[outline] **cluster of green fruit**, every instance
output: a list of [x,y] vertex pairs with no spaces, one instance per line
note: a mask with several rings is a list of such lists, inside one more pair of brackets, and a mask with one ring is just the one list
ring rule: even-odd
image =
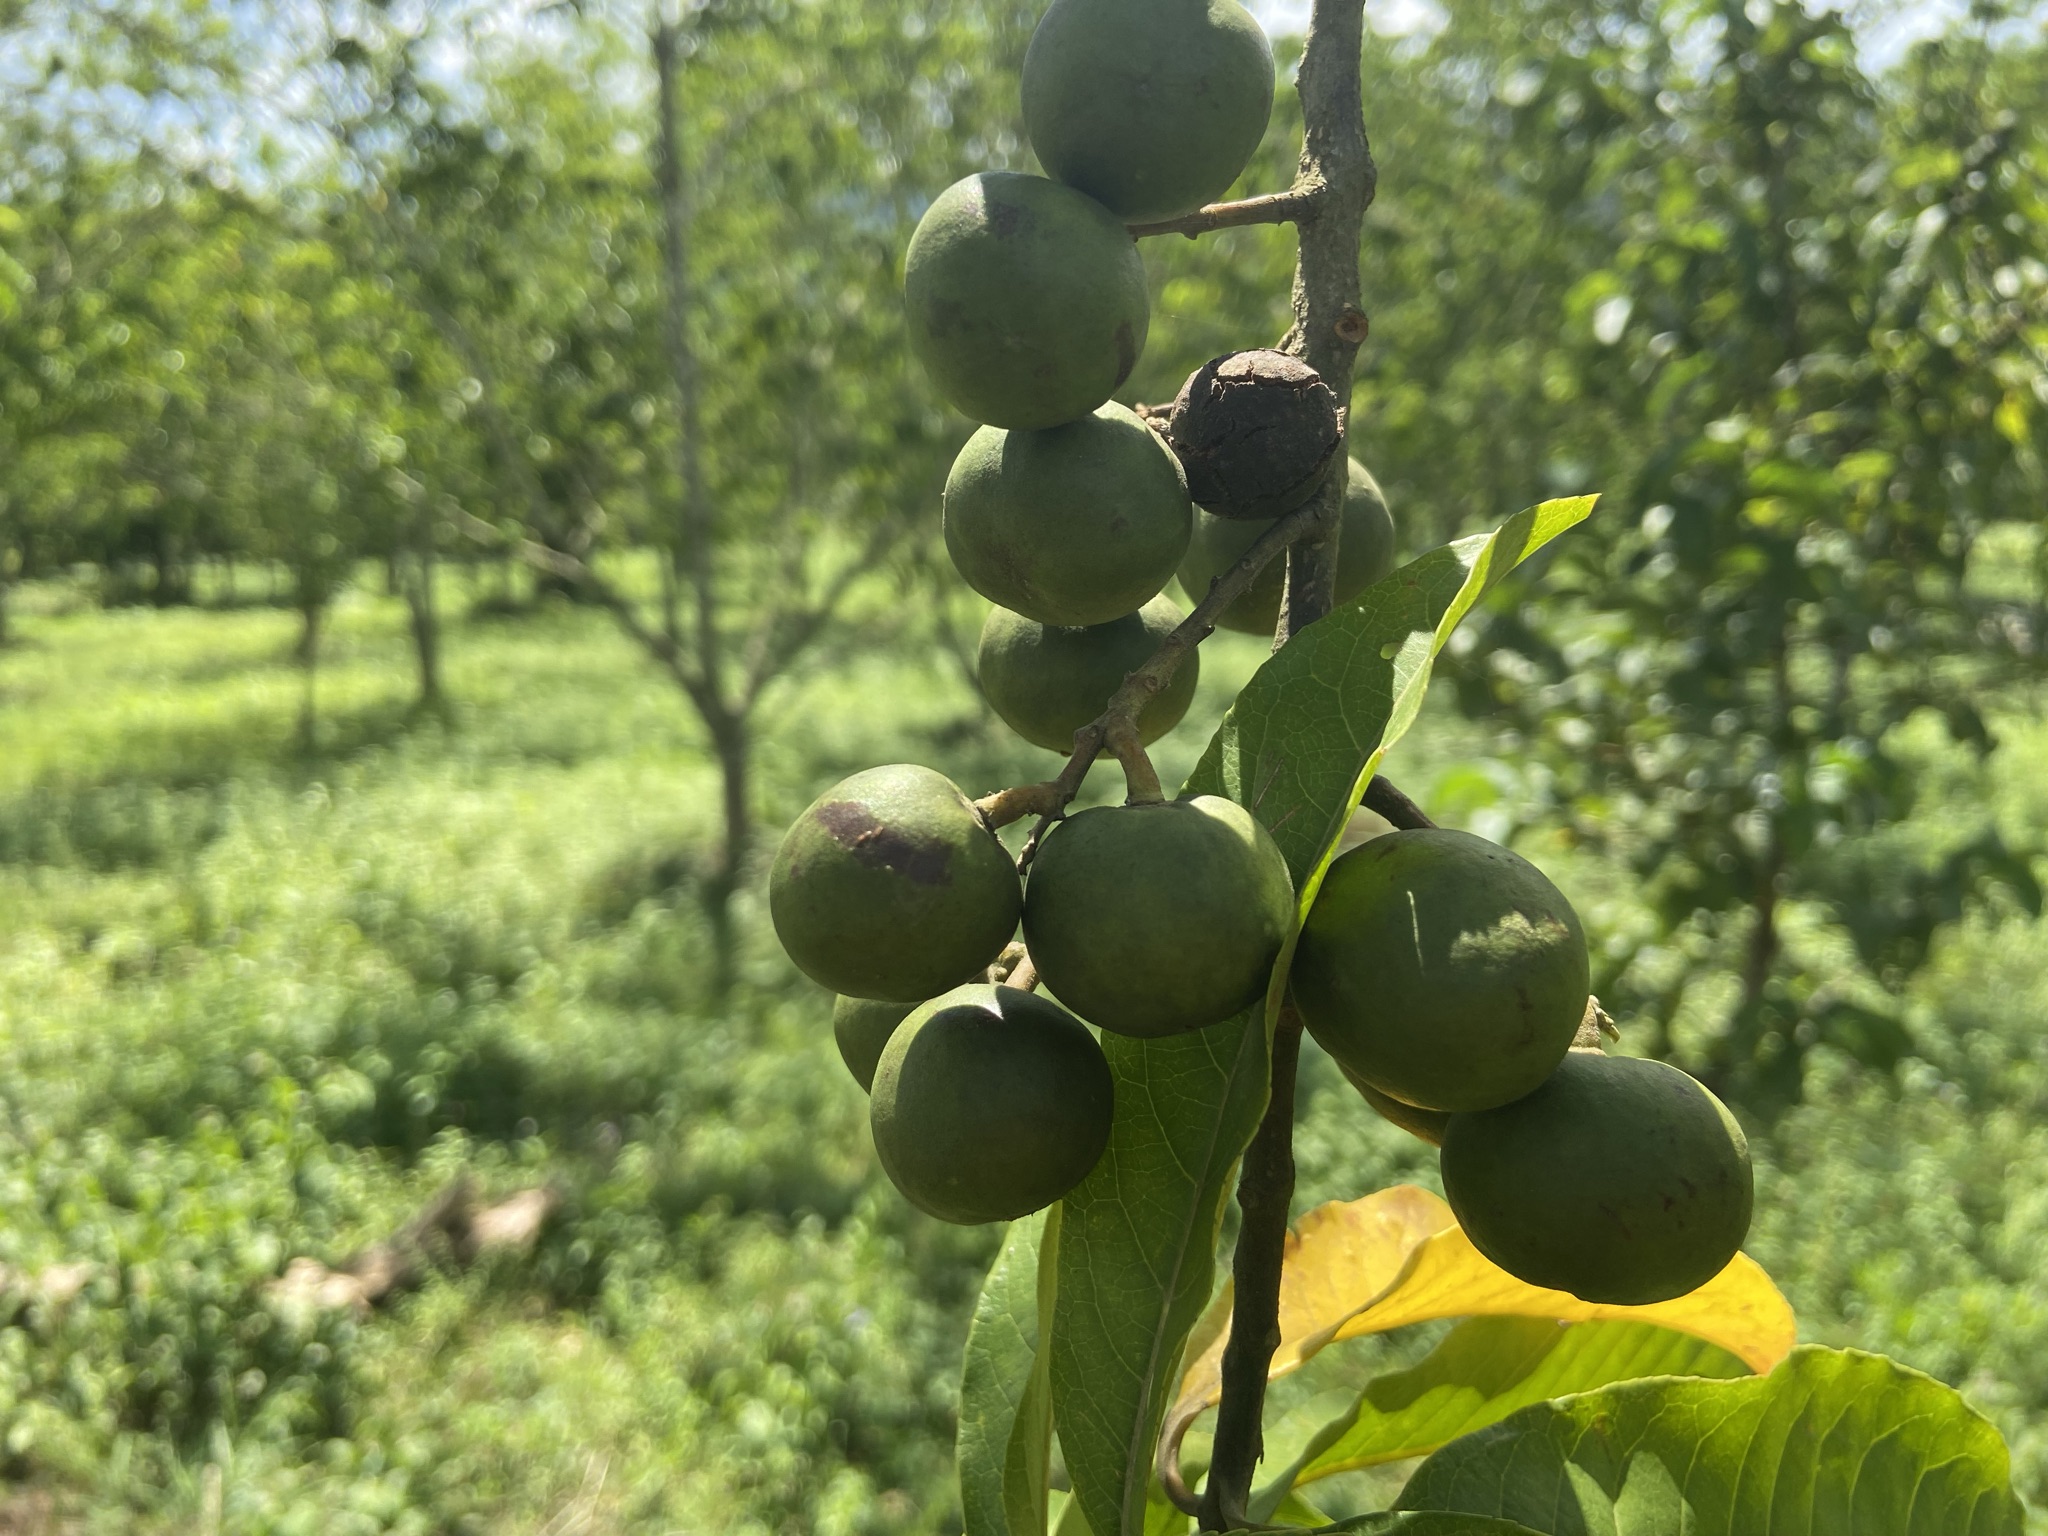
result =
[[[1095,808],[1070,816],[1048,835],[1026,885],[974,805],[939,773],[898,764],[853,775],[806,810],[783,842],[771,881],[771,912],[784,945],[803,971],[840,994],[834,1025],[846,1064],[871,1092],[875,1145],[892,1180],[921,1209],[958,1223],[1014,1218],[1056,1200],[1088,1173],[1106,1145],[1114,1099],[1108,1067],[1082,1019],[1115,1033],[1148,1039],[1216,1025],[1260,1000],[1294,917],[1294,895],[1284,860],[1254,817],[1219,797]],[[1720,1272],[1746,1235],[1753,1195],[1746,1143],[1733,1117],[1707,1089],[1674,1067],[1575,1047],[1589,1012],[1587,949],[1579,920],[1561,891],[1519,855],[1465,832],[1431,828],[1384,834],[1334,860],[1303,926],[1289,981],[1303,1023],[1379,1113],[1441,1147],[1445,1191],[1464,1229],[1486,1256],[1524,1280],[1606,1303],[1641,1304],[1683,1294]],[[985,980],[1021,919],[1027,949],[1050,998]]]
[[[1022,1216],[1059,1198],[1092,1169],[1108,1140],[1114,1093],[1102,1050],[1081,1020],[1130,1037],[1159,1037],[1218,1024],[1259,1000],[1294,919],[1294,892],[1283,855],[1248,811],[1217,796],[1089,809],[1062,820],[1045,839],[1026,883],[976,807],[945,776],[916,765],[890,765],[850,776],[809,807],[786,834],[770,877],[771,914],[783,946],[806,975],[839,993],[834,1026],[846,1064],[872,1093],[871,1120],[882,1165],[912,1203],[940,1218],[967,1224]],[[986,979],[1021,922],[1032,965],[1053,999]]]
[[[913,235],[906,262],[906,310],[913,347],[947,401],[978,422],[944,488],[944,539],[961,576],[996,605],[980,641],[980,680],[995,711],[1026,740],[1063,752],[1182,619],[1160,592],[1176,574],[1198,602],[1266,528],[1317,493],[1343,441],[1335,396],[1296,358],[1240,353],[1198,369],[1177,401],[1166,439],[1108,396],[1126,379],[1146,340],[1147,287],[1127,222],[1173,219],[1225,190],[1259,142],[1271,105],[1274,67],[1264,36],[1235,0],[1056,0],[1036,31],[1023,71],[1026,130],[1053,179],[1000,172],[969,177],[936,198]],[[881,1164],[908,1199],[930,1214],[963,1224],[1015,1218],[1057,1201],[1091,1171],[1109,1141],[1115,1089],[1098,1030],[1151,1039],[1218,1025],[1263,999],[1298,910],[1287,862],[1253,815],[1209,796],[1081,810],[1047,832],[1026,882],[981,810],[942,774],[909,764],[857,773],[826,792],[793,824],[775,859],[769,895],[776,932],[799,969],[839,994],[834,1025],[846,1063],[868,1091]],[[1301,1019],[1381,1114],[1439,1144],[1451,1204],[1480,1250],[1523,1279],[1605,1301],[1643,1302],[1683,1293],[1721,1269],[1746,1232],[1751,1195],[1745,1144],[1727,1110],[1682,1072],[1572,1048],[1590,1001],[1586,942],[1568,902],[1532,865],[1481,839],[1433,828],[1385,835],[1335,861],[1302,929],[1290,985]],[[1372,477],[1348,461],[1335,596],[1344,602],[1392,568],[1394,527]],[[1219,618],[1226,626],[1270,633],[1282,602],[1278,562]],[[1147,744],[1180,720],[1196,683],[1191,657],[1136,722]],[[1019,924],[1039,992],[1003,984]]]
[[[923,215],[906,254],[905,303],[911,345],[944,398],[980,426],[958,456],[944,490],[944,541],[963,579],[997,606],[982,633],[981,683],[995,711],[1026,740],[1060,752],[1183,616],[1161,593],[1175,575],[1195,601],[1289,505],[1194,505],[1180,460],[1142,418],[1108,398],[1127,379],[1145,344],[1150,314],[1144,273],[1128,223],[1187,214],[1230,186],[1258,145],[1270,113],[1275,79],[1271,51],[1255,21],[1233,0],[1056,0],[1037,27],[1023,69],[1024,118],[1031,142],[1050,178],[1001,171],[972,175],[944,191]],[[1372,476],[1353,464],[1340,546],[1339,600],[1353,596],[1392,567],[1393,527]],[[1192,660],[1139,718],[1141,738],[1154,741],[1182,718],[1198,681]],[[1279,568],[1221,616],[1226,627],[1270,634],[1279,608]],[[1319,471],[1293,500],[1304,501],[1322,479]]]
[[1291,995],[1306,1027],[1380,1114],[1440,1147],[1444,1191],[1461,1225],[1482,1253],[1522,1280],[1600,1302],[1641,1305],[1681,1295],[1710,1279],[1733,1257],[1749,1227],[1753,1186],[1746,1142],[1733,1116],[1707,1088],[1676,1068],[1651,1060],[1606,1056],[1595,1043],[1579,1045],[1597,1008],[1589,1002],[1589,962],[1581,924],[1566,898],[1537,868],[1510,851],[1465,832],[1426,827],[1371,839],[1334,860],[1305,921],[1290,972]]

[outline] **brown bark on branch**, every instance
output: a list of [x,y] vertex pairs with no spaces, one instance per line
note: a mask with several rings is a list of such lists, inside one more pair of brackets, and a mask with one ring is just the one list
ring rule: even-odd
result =
[[[1273,1041],[1269,1106],[1244,1156],[1238,1191],[1241,1221],[1233,1256],[1233,1326],[1221,1362],[1223,1392],[1218,1407],[1210,1470],[1198,1513],[1203,1530],[1225,1530],[1245,1525],[1253,1479],[1263,1446],[1264,1383],[1280,1338],[1279,1310],[1282,1266],[1295,1174],[1291,1145],[1302,1023],[1290,1008],[1282,1013]],[[1246,1392],[1241,1384],[1254,1372],[1259,1391]]]
[[1047,829],[1078,792],[1090,766],[1106,745],[1123,763],[1132,800],[1163,799],[1163,793],[1138,736],[1137,721],[1144,708],[1169,683],[1181,664],[1214,630],[1222,612],[1247,591],[1267,564],[1303,534],[1317,513],[1313,502],[1278,520],[1257,539],[1234,566],[1211,582],[1210,590],[1142,666],[1128,674],[1099,717],[1076,733],[1067,767],[1052,781],[999,792],[980,803],[986,816],[998,801],[1003,808],[1030,806],[1017,815],[1036,810],[1041,818],[1020,856],[1020,867],[1027,867]]
[[[1364,217],[1378,180],[1363,124],[1360,74],[1363,34],[1363,0],[1315,0],[1297,78],[1305,129],[1295,186],[1317,188],[1311,211],[1299,221],[1299,248],[1292,299],[1295,319],[1281,349],[1303,358],[1337,396],[1348,435],[1353,366],[1365,330],[1358,265]],[[1221,1395],[1210,1468],[1199,1513],[1203,1530],[1227,1530],[1247,1524],[1247,1508],[1263,1445],[1262,1422],[1267,1375],[1279,1335],[1278,1301],[1293,1180],[1291,1148],[1294,1076],[1300,1037],[1299,1022],[1284,1014],[1273,1044],[1272,1082],[1268,1108],[1242,1163],[1238,1193],[1242,1224],[1233,1258],[1232,1336],[1222,1363]],[[1289,568],[1276,644],[1282,644],[1331,610],[1348,449],[1341,443],[1324,485],[1306,508],[1304,536],[1289,548]]]
[[1322,189],[1319,183],[1300,180],[1286,191],[1230,202],[1210,204],[1178,218],[1128,226],[1133,238],[1178,234],[1193,239],[1202,234],[1227,228],[1301,221],[1313,214]]

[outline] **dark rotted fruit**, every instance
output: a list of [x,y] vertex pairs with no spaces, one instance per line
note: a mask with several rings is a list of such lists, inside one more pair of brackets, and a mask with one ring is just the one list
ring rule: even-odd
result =
[[[1394,569],[1396,529],[1377,481],[1355,460],[1350,460],[1338,550],[1335,603],[1347,603]],[[1204,510],[1197,510],[1188,551],[1179,568],[1179,581],[1190,601],[1199,602],[1208,592],[1211,582],[1235,564],[1272,522],[1220,518]],[[1276,628],[1285,580],[1285,556],[1268,563],[1250,588],[1220,615],[1219,627],[1270,636]]]
[[1126,221],[1145,222],[1177,217],[1219,197],[1239,175],[1264,135],[1275,91],[1272,51],[1256,20],[1234,0],[1054,0],[1035,30],[1022,67],[1022,93],[1025,128],[1039,159],[1052,175],[1094,197]]
[[1442,1112],[1425,1109],[1405,1103],[1379,1091],[1340,1063],[1339,1067],[1346,1079],[1380,1117],[1426,1142],[1440,1147],[1450,1116]]
[[1271,520],[1300,507],[1319,487],[1342,441],[1336,397],[1315,371],[1299,359],[1275,349],[1253,349],[1211,360],[1189,376],[1174,404],[1166,434],[1182,464],[1192,500],[1212,514],[1230,519]]
[[815,982],[853,997],[913,1003],[959,983],[994,960],[1014,932],[1022,903],[1019,880],[1011,857],[952,781],[926,767],[898,764],[867,770],[834,785],[798,818],[781,842],[770,876],[770,910],[776,933],[793,962]]
[[1265,995],[1271,967],[1293,923],[1294,897],[1286,862],[1263,827],[1245,809],[1221,797],[1199,796],[1181,801],[1092,808],[1069,817],[1048,834],[1031,869],[1024,916],[1025,940],[1042,979],[1064,1004],[1103,1029],[1138,1037],[1164,1036],[1213,1025],[1238,1013]]
[[[1180,610],[1165,598],[1155,598],[1141,610],[1103,624],[1084,627],[1050,627],[997,607],[983,625],[976,665],[983,692],[999,717],[1028,742],[1059,752],[1071,752],[1074,733],[1098,717],[1127,674],[1145,663],[1183,619]],[[1147,745],[1177,725],[1193,699],[1199,672],[1199,653],[1189,654],[1166,687],[1147,704],[1138,719],[1141,738]]]
[[1066,425],[1030,432],[985,427],[971,436],[949,472],[944,498],[944,537],[955,566],[970,586],[996,604],[1043,624],[1072,627],[1104,624],[1142,608],[1171,578],[1188,545],[1193,514],[1178,464],[1159,437],[1134,413],[1113,403]]
[[1713,1278],[1735,1256],[1748,1230],[1753,1206],[1752,1172],[1744,1133],[1724,1105],[1698,1081],[1664,1063],[1573,1049],[1543,1085],[1512,1104],[1450,1118],[1440,1160],[1446,1195],[1460,1223],[1480,1252],[1519,1279],[1596,1302],[1639,1306],[1683,1295]]
[[1101,1048],[1083,1025],[1055,1003],[1020,989],[974,983],[957,988],[915,1009],[893,1033],[873,1077],[871,1123],[880,1162],[896,1186],[917,1208],[948,1222],[969,1224],[1017,1218],[1056,1201],[1088,1174],[1106,1147],[1113,1110],[1113,1083]]
[[874,1074],[882,1052],[896,1029],[916,1005],[859,998],[841,995],[836,999],[833,1012],[835,1042],[845,1065],[864,1091],[871,1090]]
[[1046,178],[990,171],[956,182],[932,203],[913,234],[905,260],[905,309],[911,347],[946,402],[973,420],[1005,428],[1041,429],[1083,417],[1103,403],[1127,377],[1145,345],[1149,303],[1141,261],[1124,224],[1086,195]]
[[1333,862],[1303,926],[1290,974],[1295,1002],[1315,1039],[1352,1073],[1388,1095],[1423,1108],[1451,1112],[1488,1109],[1527,1094],[1545,1079],[1572,1044],[1589,996],[1589,962],[1582,927],[1568,900],[1536,867],[1505,848],[1464,832],[1435,828],[1399,831],[1364,843]]

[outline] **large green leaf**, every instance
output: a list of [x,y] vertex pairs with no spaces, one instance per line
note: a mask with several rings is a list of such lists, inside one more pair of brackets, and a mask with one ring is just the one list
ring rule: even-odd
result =
[[1052,1425],[1047,1353],[1041,1346],[1050,1318],[1061,1209],[1057,1206],[1012,1223],[981,1293],[966,1344],[956,1453],[967,1536],[1043,1536],[1047,1529],[1048,1461]]
[[1554,1536],[2017,1536],[2024,1516],[2011,1487],[2008,1453],[1996,1430],[1947,1386],[1880,1356],[1806,1346],[1766,1377],[1721,1382],[1665,1378],[1635,1381],[1528,1408],[1439,1450],[1417,1469],[1398,1502],[1402,1508],[1504,1516]]
[[1213,1289],[1215,1249],[1231,1172],[1263,1113],[1267,1091],[1267,1037],[1258,1013],[1176,1039],[1140,1041],[1105,1033],[1103,1044],[1114,1076],[1116,1108],[1109,1145],[1095,1171],[1065,1198],[1051,1357],[1053,1399],[1061,1446],[1079,1507],[1095,1533],[1142,1533],[1153,1444],[1166,1403],[1177,1385],[1181,1346]]
[[1617,1320],[1566,1324],[1544,1317],[1497,1316],[1471,1318],[1455,1326],[1429,1355],[1412,1368],[1378,1377],[1365,1388],[1351,1411],[1318,1433],[1291,1465],[1272,1480],[1254,1501],[1253,1517],[1264,1519],[1290,1489],[1333,1475],[1429,1453],[1457,1437],[1485,1427],[1530,1404],[1645,1376],[1739,1377],[1749,1373],[1742,1360],[1707,1341],[1652,1324]]
[[1435,659],[1461,619],[1518,563],[1590,514],[1593,496],[1548,501],[1518,514],[1491,535],[1474,536],[1427,553],[1298,636],[1265,663],[1241,692],[1188,783],[1187,792],[1222,793],[1255,811],[1286,855],[1305,909],[1339,835],[1382,756],[1406,732],[1417,716]]
[[[1268,1092],[1270,1034],[1289,956],[1283,953],[1265,1008],[1177,1040],[1104,1039],[1118,1098],[1109,1146],[1097,1168],[1065,1199],[1050,1361],[1054,1412],[1077,1506],[1098,1536],[1139,1536],[1144,1527],[1148,1475],[1162,1415],[1177,1386],[1181,1348],[1213,1290],[1216,1242],[1232,1173],[1263,1112]],[[1286,854],[1304,910],[1339,835],[1386,747],[1413,722],[1433,662],[1458,620],[1515,564],[1588,514],[1591,497],[1529,508],[1495,532],[1431,551],[1308,629],[1266,662],[1240,695],[1183,792],[1224,794],[1252,808]]]

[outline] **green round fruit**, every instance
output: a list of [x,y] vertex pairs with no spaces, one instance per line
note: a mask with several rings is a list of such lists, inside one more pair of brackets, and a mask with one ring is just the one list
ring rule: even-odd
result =
[[1346,1079],[1380,1117],[1431,1145],[1440,1146],[1450,1118],[1447,1114],[1410,1105],[1383,1093],[1339,1063],[1339,1067]]
[[833,1011],[833,1024],[836,1043],[843,1062],[864,1091],[870,1091],[880,1056],[897,1027],[916,1005],[843,996],[836,998]]
[[1261,141],[1272,107],[1275,71],[1270,45],[1253,16],[1233,0],[1054,0],[1032,36],[1021,74],[1026,131],[1042,164],[1053,176],[1087,193],[1126,221],[1145,222],[1177,217],[1219,197],[1240,174]]
[[1200,796],[1180,801],[1092,808],[1066,818],[1046,838],[1031,869],[1024,914],[1025,943],[1044,983],[1064,1004],[1103,1029],[1138,1037],[1159,1037],[1205,1027],[1232,1017],[1264,996],[1272,966],[1294,920],[1294,895],[1285,859],[1262,826],[1245,809],[1221,797]]
[[911,346],[946,402],[973,420],[1007,428],[1040,429],[1083,417],[1104,402],[1129,374],[1145,345],[1149,303],[1141,260],[1123,223],[1090,198],[1052,180],[1014,173],[990,172],[970,176],[947,189],[928,207],[909,244],[905,273],[905,308]]
[[[1128,674],[1148,660],[1184,617],[1174,604],[1160,596],[1138,611],[1103,624],[1084,627],[1050,627],[998,607],[984,623],[977,656],[977,673],[985,696],[999,717],[1025,740],[1054,751],[1070,753],[1075,732],[1096,719]],[[1192,702],[1199,673],[1199,653],[1190,653],[1166,687],[1147,704],[1137,720],[1142,741],[1148,745],[1178,724]]]
[[[1351,459],[1339,539],[1335,602],[1344,605],[1392,571],[1395,561],[1395,528],[1379,485],[1362,465]],[[1179,568],[1179,581],[1190,601],[1199,602],[1214,580],[1233,566],[1272,522],[1222,518],[1197,508],[1188,551]],[[1268,564],[1250,588],[1219,616],[1220,627],[1270,636],[1277,626],[1286,570],[1284,555]]]
[[1684,1072],[1659,1062],[1574,1050],[1538,1090],[1506,1106],[1450,1118],[1440,1160],[1446,1197],[1478,1251],[1521,1280],[1599,1303],[1642,1305],[1681,1296],[1714,1278],[1738,1251],[1752,1219],[1753,1183],[1746,1138],[1734,1118],[1712,1093]]
[[1367,842],[1334,860],[1304,924],[1290,973],[1295,1002],[1318,1043],[1351,1072],[1390,1096],[1423,1108],[1451,1112],[1485,1110],[1521,1097],[1539,1086],[1569,1049],[1585,1011],[1591,978],[1582,926],[1568,900],[1536,867],[1505,848],[1464,832],[1434,828],[1400,831]]
[[1120,405],[1108,404],[1076,421],[1040,431],[1009,431],[985,426],[967,441],[950,472],[943,497],[946,547],[963,579],[991,602],[1043,624],[1068,627],[1102,625],[1138,610],[1166,586],[1187,549],[1193,513],[1177,459],[1145,422]]
[[880,1161],[897,1188],[918,1208],[942,1220],[969,1225],[1031,1214],[1063,1196],[1089,1173],[1107,1145],[1113,1109],[1113,1082],[1102,1050],[1088,1030],[1060,1006],[1021,989],[975,984],[957,988],[915,1009],[891,1037],[872,1080],[871,1124]]
[[866,770],[834,785],[799,817],[782,839],[770,876],[770,911],[775,930],[790,958],[806,975],[831,990],[859,998],[915,1003],[956,985],[994,960],[1015,931],[1021,904],[1020,883],[1010,855],[954,783],[929,768],[900,764]]

